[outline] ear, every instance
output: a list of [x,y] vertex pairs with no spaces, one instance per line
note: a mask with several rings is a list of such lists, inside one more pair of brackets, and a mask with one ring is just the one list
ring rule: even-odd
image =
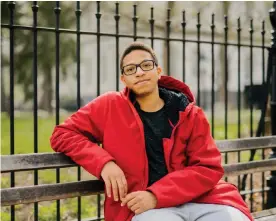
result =
[[162,70],[162,69],[159,65],[157,68],[157,71],[159,79],[161,78]]
[[121,73],[120,79],[122,83],[126,86],[125,78],[123,77],[126,77],[122,74]]

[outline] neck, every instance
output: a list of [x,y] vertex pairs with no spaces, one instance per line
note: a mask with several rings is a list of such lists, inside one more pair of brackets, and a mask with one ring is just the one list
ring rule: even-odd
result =
[[160,98],[159,93],[158,87],[156,87],[156,89],[152,92],[149,94],[142,96],[136,96],[136,99],[139,104],[141,109],[146,112],[155,112],[161,109],[164,105],[164,101]]

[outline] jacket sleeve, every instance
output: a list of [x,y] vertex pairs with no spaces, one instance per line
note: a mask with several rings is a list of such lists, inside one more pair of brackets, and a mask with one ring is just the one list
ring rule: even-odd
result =
[[224,171],[221,162],[221,155],[210,132],[210,126],[202,110],[199,107],[198,110],[195,114],[193,122],[193,126],[186,148],[186,153],[188,162],[186,167],[184,169],[172,172],[150,186],[147,190],[153,193],[157,199],[157,204],[156,208],[168,207],[180,205],[188,202],[211,190],[218,182],[222,178]]
[[105,164],[109,161],[114,160],[107,151],[100,147],[97,143],[102,142],[105,125],[108,113],[108,98],[107,100],[108,94],[105,94],[98,97],[80,109],[75,113],[65,120],[65,122],[55,127],[51,137],[50,138],[50,143],[53,150],[57,152],[61,152],[70,157],[71,159],[90,173],[100,179],[101,170]]

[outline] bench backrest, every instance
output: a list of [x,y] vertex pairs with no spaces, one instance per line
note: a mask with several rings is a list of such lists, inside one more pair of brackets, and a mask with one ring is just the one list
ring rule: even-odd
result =
[[[98,180],[90,180],[88,181],[80,181],[67,183],[49,184],[24,187],[16,187],[4,189],[1,190],[1,200],[2,206],[30,203],[60,199],[97,194],[103,192],[104,188],[103,182]],[[60,168],[77,166],[70,158],[60,153],[39,153],[35,154],[26,154],[1,156],[1,173],[22,171],[43,169]],[[266,137],[241,139],[216,141],[218,147],[222,153],[249,150],[271,148],[276,147],[276,136],[268,136]],[[276,170],[276,159],[266,159],[264,160],[247,162],[245,163],[239,163],[224,165],[225,176],[231,176],[252,173]]]

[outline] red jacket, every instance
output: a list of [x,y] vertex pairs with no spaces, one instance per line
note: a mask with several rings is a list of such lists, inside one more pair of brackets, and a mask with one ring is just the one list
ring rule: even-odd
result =
[[[193,96],[188,86],[182,82],[170,77],[162,76],[158,83],[162,87],[179,91],[185,94],[190,102],[185,111],[179,111],[179,119],[172,132],[171,139],[163,138],[163,144],[165,159],[169,174],[148,187],[148,162],[145,149],[145,143],[143,125],[138,114],[129,97],[129,90],[125,89],[121,92],[108,92],[98,97],[85,106],[81,108],[61,125],[56,126],[50,140],[52,148],[58,152],[62,152],[93,175],[99,178],[103,167],[108,161],[114,160],[124,172],[128,183],[129,192],[148,189],[157,197],[157,208],[177,206],[189,202],[221,204],[233,206],[240,210],[253,220],[247,207],[235,186],[221,180],[224,172],[221,163],[221,155],[211,135],[208,121],[202,109],[195,105]],[[116,202],[111,198],[106,197],[105,204],[105,221],[130,221],[135,214],[126,207],[121,207],[120,202]],[[98,146],[97,142],[103,143],[103,148]]]

